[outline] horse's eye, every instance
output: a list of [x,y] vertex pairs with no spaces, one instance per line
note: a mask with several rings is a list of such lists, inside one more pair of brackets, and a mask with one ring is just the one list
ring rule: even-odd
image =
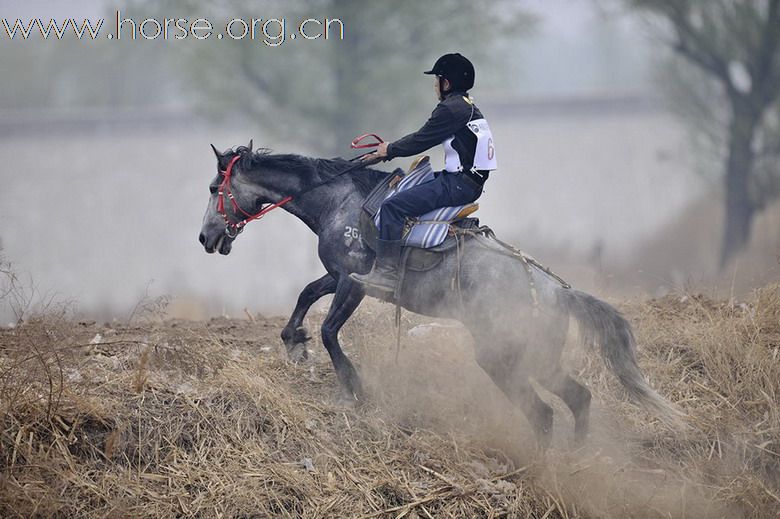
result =
[[216,193],[217,193],[218,187],[214,185],[211,185],[209,188],[209,190],[212,195]]

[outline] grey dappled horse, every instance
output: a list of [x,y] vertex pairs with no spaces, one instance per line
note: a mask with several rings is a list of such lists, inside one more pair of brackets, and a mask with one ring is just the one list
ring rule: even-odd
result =
[[[532,377],[563,400],[572,411],[575,421],[575,440],[580,443],[587,435],[591,392],[564,372],[559,364],[571,316],[577,320],[584,341],[598,346],[603,358],[633,399],[667,422],[677,423],[681,413],[647,385],[636,363],[634,338],[629,324],[613,307],[581,291],[562,287],[560,283],[538,269],[526,270],[523,263],[490,240],[467,239],[458,254],[447,254],[437,268],[426,272],[407,271],[399,295],[400,305],[411,311],[430,316],[456,319],[464,324],[473,336],[477,362],[497,385],[525,414],[541,444],[547,446],[552,435],[553,409],[539,398],[528,378]],[[210,185],[211,194],[199,238],[208,253],[228,254],[240,229],[227,223],[239,221],[289,197],[293,197],[281,207],[304,222],[318,237],[318,255],[328,274],[308,284],[300,294],[294,312],[280,335],[292,360],[305,359],[308,334],[301,324],[310,306],[326,294],[335,294],[321,329],[322,339],[343,388],[358,401],[364,397],[359,375],[339,345],[338,332],[366,295],[363,288],[348,277],[351,272],[369,272],[375,255],[356,235],[364,199],[375,186],[389,174],[341,159],[319,159],[287,154],[272,154],[265,150],[252,151],[251,145],[217,153],[217,174]],[[229,191],[235,203],[223,200],[219,191]],[[459,276],[460,293],[453,288],[455,276]],[[529,276],[533,281],[538,295],[532,296]],[[232,170],[225,182],[225,170]]]

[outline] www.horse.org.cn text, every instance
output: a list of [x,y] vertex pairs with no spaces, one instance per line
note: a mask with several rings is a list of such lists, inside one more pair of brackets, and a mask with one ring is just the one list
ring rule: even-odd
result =
[[71,35],[80,40],[97,40],[102,37],[111,40],[153,40],[178,41],[187,39],[206,40],[250,40],[275,48],[289,40],[343,40],[345,31],[344,24],[340,18],[310,18],[290,20],[284,17],[268,18],[234,18],[223,23],[214,23],[206,18],[189,19],[185,18],[148,18],[140,20],[125,16],[117,9],[112,28],[104,19],[48,19],[36,18],[24,20],[18,18],[14,20],[3,18],[1,22],[0,38],[28,40],[34,38],[59,40]]

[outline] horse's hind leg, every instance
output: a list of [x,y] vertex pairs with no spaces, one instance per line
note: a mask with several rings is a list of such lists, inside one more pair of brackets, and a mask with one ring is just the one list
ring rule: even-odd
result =
[[542,448],[546,449],[552,440],[553,412],[551,407],[540,398],[531,384],[526,373],[521,372],[517,369],[518,357],[523,354],[521,349],[513,350],[505,347],[502,352],[477,346],[477,362],[509,399],[520,408],[533,428],[537,440]]
[[285,345],[288,357],[291,361],[296,362],[307,359],[308,355],[305,343],[311,339],[307,331],[302,325],[305,316],[312,305],[323,296],[335,292],[337,284],[336,278],[327,274],[308,284],[299,295],[296,306],[281,334],[281,339]]
[[334,298],[327,315],[321,327],[322,339],[331,359],[339,380],[349,396],[357,400],[363,400],[362,386],[358,374],[350,361],[343,352],[338,341],[338,332],[346,321],[354,312],[364,297],[364,293],[359,284],[351,280],[346,276],[341,276],[336,289]]
[[540,446],[545,450],[550,444],[552,439],[553,419],[553,409],[539,397],[534,388],[526,376],[522,380],[518,380],[511,388],[512,393],[507,393],[510,397],[523,411],[531,423]]
[[589,426],[591,395],[590,390],[572,378],[562,370],[558,370],[550,377],[544,380],[538,380],[543,386],[561,398],[571,410],[573,414],[575,422],[574,434],[576,445],[581,445],[587,437]]

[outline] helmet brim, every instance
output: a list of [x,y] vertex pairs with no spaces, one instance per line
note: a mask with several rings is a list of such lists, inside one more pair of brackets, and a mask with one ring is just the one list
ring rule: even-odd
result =
[[436,73],[432,70],[428,70],[430,71],[425,71],[422,73],[430,75],[435,75]]

